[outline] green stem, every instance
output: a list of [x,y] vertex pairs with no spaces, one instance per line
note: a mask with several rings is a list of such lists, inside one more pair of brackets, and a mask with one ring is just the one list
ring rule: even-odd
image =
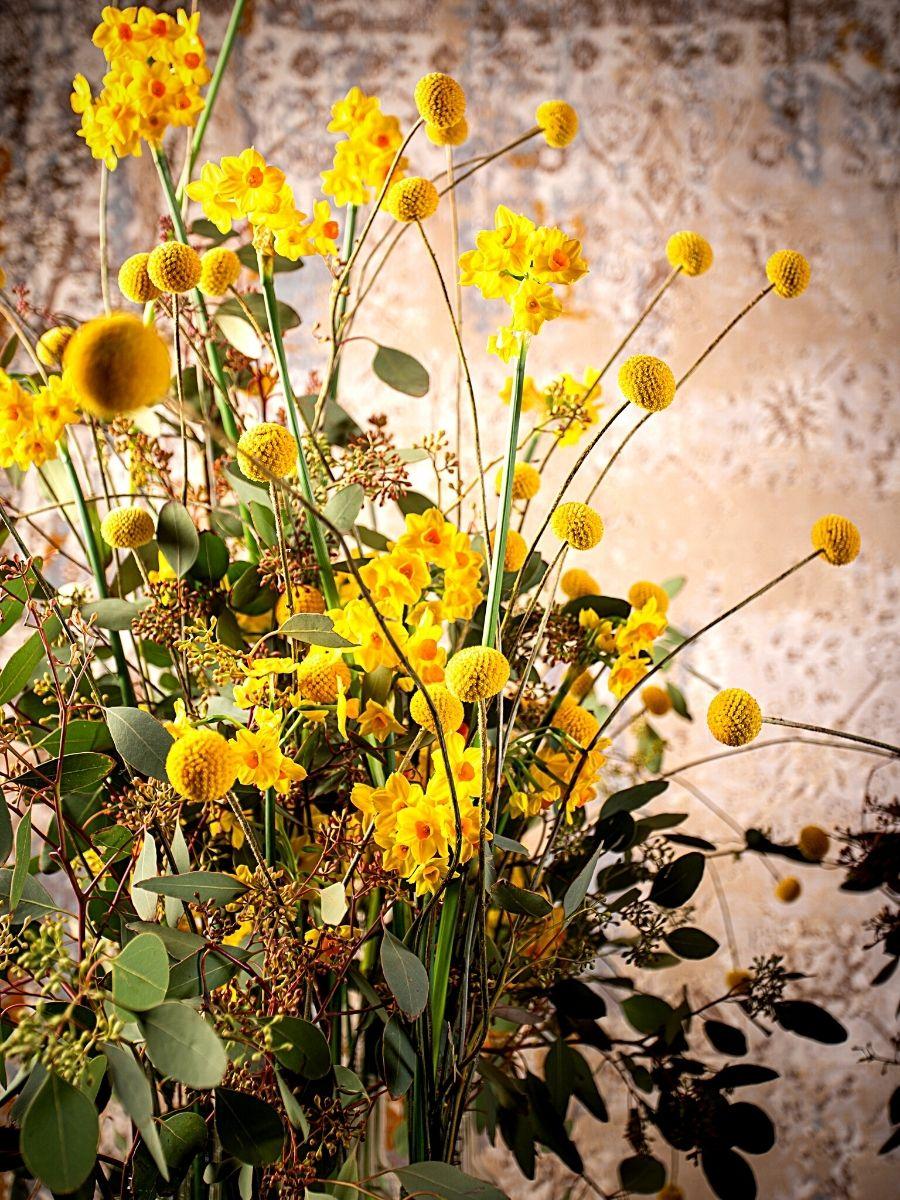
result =
[[217,59],[215,68],[206,93],[204,107],[197,124],[191,145],[188,176],[192,173],[201,149],[207,126],[211,117],[223,76],[229,61],[245,6],[246,0],[234,0],[231,15]]
[[894,754],[900,754],[900,747],[884,742],[839,730],[806,723],[793,721],[771,716],[763,716],[763,723],[771,725],[803,730],[832,736],[854,742],[875,747],[889,751]]
[[461,886],[460,881],[448,885],[442,906],[430,979],[430,1006],[432,1029],[432,1060],[436,1072],[440,1054],[450,968],[455,937],[457,916]]
[[[353,250],[358,212],[357,206],[350,204],[348,208],[341,254],[341,261],[345,263],[349,262]],[[349,275],[344,281],[336,301],[335,320],[339,334],[348,303],[350,282]],[[339,345],[335,345],[335,361],[328,388],[328,399],[336,400],[338,392],[338,384],[340,368]]]
[[525,335],[522,335],[510,404],[510,415],[506,453],[503,469],[493,551],[491,557],[491,567],[482,644],[486,646],[494,646],[497,640],[500,603],[504,572],[503,567],[512,506],[512,492],[524,383],[527,347]]
[[272,259],[257,252],[260,277],[263,285],[264,305],[292,430],[298,446],[298,472],[300,488],[304,498],[311,507],[307,512],[307,520],[314,551],[321,578],[322,588],[328,608],[338,607],[339,600],[326,543],[322,529],[312,509],[316,503],[302,441],[303,434],[295,398],[291,384],[286,354],[280,327],[275,291]]
[[264,853],[267,865],[272,866],[275,862],[275,843],[276,839],[275,818],[276,809],[274,789],[268,788],[264,797]]

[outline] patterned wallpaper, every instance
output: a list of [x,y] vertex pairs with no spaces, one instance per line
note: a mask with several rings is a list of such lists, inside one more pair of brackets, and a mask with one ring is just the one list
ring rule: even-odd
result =
[[[488,152],[528,128],[540,99],[563,95],[579,109],[583,135],[563,154],[531,142],[459,190],[463,246],[501,202],[576,229],[592,266],[564,318],[545,329],[529,363],[538,380],[600,364],[663,278],[665,237],[676,228],[696,228],[710,237],[717,260],[708,276],[677,280],[633,344],[683,369],[759,288],[766,256],[783,245],[803,249],[813,264],[813,285],[797,302],[768,296],[621,456],[597,498],[608,532],[590,564],[609,593],[621,594],[635,578],[689,577],[670,614],[679,627],[695,628],[802,555],[813,518],[826,511],[845,511],[863,530],[863,554],[846,572],[815,563],[697,646],[688,663],[717,683],[746,685],[770,712],[897,738],[897,606],[897,337],[898,7],[887,0],[666,0],[544,0],[368,0],[253,0],[208,142],[215,156],[253,143],[286,169],[299,197],[309,199],[331,152],[327,106],[355,82],[382,95],[385,110],[410,120],[412,83],[428,68],[456,73],[467,89],[473,134],[464,154]],[[887,1047],[897,995],[864,989],[879,965],[861,949],[876,900],[839,893],[835,873],[806,871],[804,897],[790,909],[775,904],[770,875],[758,860],[719,864],[742,959],[775,950],[814,978],[810,986],[850,1028],[849,1042],[837,1048],[752,1032],[755,1053],[785,1075],[769,1106],[781,1128],[777,1150],[756,1164],[763,1194],[783,1200],[888,1200],[893,1171],[873,1153],[888,1133],[883,1109],[892,1081],[858,1060],[860,1046]],[[97,173],[74,134],[67,93],[75,69],[98,80],[102,62],[88,42],[99,4],[35,0],[0,6],[0,78],[4,92],[0,160],[2,258],[12,281],[30,280],[34,302],[87,316],[98,307]],[[684,779],[735,817],[786,838],[812,818],[834,829],[858,819],[863,794],[896,795],[900,772],[861,755],[794,744],[692,770]],[[455,357],[423,250],[410,237],[373,295],[357,331],[422,356],[434,381],[425,402],[403,401],[371,378],[365,342],[350,348],[342,380],[344,404],[358,417],[386,411],[406,443],[436,425],[452,427]],[[147,158],[124,163],[111,181],[112,264],[153,241],[160,205]],[[498,312],[477,296],[466,295],[464,335],[473,359],[488,453],[500,446],[502,365],[481,353]],[[317,265],[290,277],[283,294],[305,317],[289,343],[299,379],[324,361],[313,334],[326,283]],[[477,1152],[474,1166],[501,1179],[514,1199],[557,1200],[572,1178],[548,1160],[533,1186],[524,1184],[499,1151]],[[610,1191],[618,1136],[584,1115],[575,1134],[589,1151],[592,1177]],[[701,720],[686,732],[666,726],[672,766],[711,751]],[[696,832],[721,836],[722,824],[692,792],[674,786]],[[203,5],[208,46],[219,45],[227,0]],[[712,889],[705,889],[697,919],[720,937],[723,921]],[[437,173],[444,154],[423,141],[411,154],[416,172]],[[680,679],[696,711],[704,711],[709,689],[682,671]],[[709,1195],[698,1171],[683,1163],[679,1178],[691,1198]],[[431,225],[443,263],[450,265],[450,235],[440,214]],[[575,493],[584,494],[606,457],[598,449]],[[718,965],[693,988],[701,996],[719,985]],[[617,400],[611,372],[605,400]]]

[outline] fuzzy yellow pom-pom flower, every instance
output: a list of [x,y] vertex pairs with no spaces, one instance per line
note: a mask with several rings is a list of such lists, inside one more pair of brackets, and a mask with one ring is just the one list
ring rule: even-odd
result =
[[[528,553],[528,547],[524,538],[516,530],[508,529],[504,557],[503,568],[504,572],[518,572],[524,563]],[[492,551],[495,545],[495,531],[491,531],[490,542]]]
[[143,324],[138,316],[122,313],[115,313],[109,316],[96,318],[82,325],[73,335],[66,347],[63,362],[67,378],[77,393],[80,405],[93,415],[107,420],[155,403],[167,393],[170,380],[170,358],[166,344],[154,328]]
[[435,146],[447,146],[456,147],[461,145],[467,140],[469,133],[468,120],[464,117],[455,123],[447,127],[442,128],[427,122],[425,128],[426,135]]
[[150,253],[142,252],[133,255],[124,261],[118,272],[118,286],[123,295],[129,300],[138,304],[143,304],[158,298],[162,292],[150,278],[147,267]]
[[464,119],[466,104],[465,94],[460,84],[450,76],[441,72],[433,72],[422,77],[415,86],[414,99],[417,110],[425,122],[442,130],[455,126]]
[[446,683],[451,692],[462,701],[468,703],[487,699],[500,693],[508,680],[511,665],[504,655],[495,649],[483,646],[470,646],[456,653],[449,661],[446,668]]
[[36,353],[39,360],[44,366],[51,367],[59,365],[66,347],[74,332],[72,326],[60,325],[47,330],[39,339],[36,345]]
[[801,893],[801,885],[798,879],[792,876],[786,876],[777,883],[774,894],[777,900],[782,903],[789,904],[795,902],[799,897]]
[[655,598],[658,612],[666,614],[669,604],[669,596],[665,589],[657,584],[650,581],[638,581],[631,586],[628,595],[628,600],[631,606],[636,609],[643,608],[650,598]]
[[808,261],[799,251],[785,249],[775,252],[768,260],[766,266],[766,275],[778,295],[784,298],[795,298],[804,292],[810,281],[811,269]]
[[209,729],[196,729],[185,734],[174,741],[167,754],[166,771],[170,784],[179,795],[192,801],[205,803],[217,800],[224,796],[234,784],[238,769],[238,758],[232,745],[221,734]]
[[[517,500],[529,500],[536,496],[541,487],[541,479],[539,471],[531,464],[527,462],[517,462],[514,466],[512,486],[512,499]],[[501,492],[503,472],[501,468],[495,478],[495,491],[498,496]]]
[[581,551],[592,549],[601,541],[604,531],[603,521],[597,512],[582,502],[567,502],[558,506],[554,511],[551,518],[551,527],[555,535],[575,549]]
[[417,220],[421,221],[431,216],[437,209],[439,198],[437,190],[431,181],[422,177],[409,177],[393,184],[387,194],[385,204],[386,211],[400,222],[408,223]]
[[553,727],[560,730],[581,746],[586,747],[599,731],[599,722],[592,714],[568,697],[560,705],[553,717],[551,723]]
[[134,549],[142,546],[151,541],[155,533],[155,524],[150,512],[135,506],[112,509],[102,520],[100,530],[103,540],[111,547],[121,549]]
[[325,610],[325,598],[319,589],[311,585],[293,585],[292,590],[292,598],[293,604],[289,608],[287,595],[283,593],[279,596],[275,609],[275,616],[276,622],[280,627],[291,615],[304,614],[323,614]]
[[201,259],[201,272],[199,278],[199,288],[202,293],[211,297],[221,296],[236,282],[241,270],[241,263],[236,253],[225,247],[214,247],[204,253]]
[[665,715],[672,709],[672,701],[666,689],[651,684],[641,690],[641,699],[647,711],[657,716]]
[[297,689],[302,699],[321,704],[332,704],[337,703],[339,684],[346,690],[350,683],[350,671],[340,654],[330,651],[312,650],[297,668]]
[[571,568],[562,575],[560,582],[561,589],[569,599],[577,599],[584,596],[600,594],[600,585],[588,571],[580,568]]
[[821,862],[828,852],[830,841],[829,835],[822,829],[815,825],[807,825],[801,829],[797,842],[798,847],[803,857],[812,862]]
[[190,290],[196,286],[201,276],[201,264],[199,256],[193,248],[183,242],[169,241],[158,246],[150,253],[147,263],[147,272],[152,283],[163,292],[179,294]]
[[736,747],[747,744],[757,737],[762,727],[762,716],[759,704],[747,691],[737,688],[730,688],[719,692],[710,703],[707,715],[708,727],[715,738],[724,745]]
[[272,422],[264,422],[244,432],[239,440],[237,448],[238,463],[243,474],[250,480],[267,483],[273,480],[286,478],[295,472],[298,454],[297,442],[292,433],[283,426]]
[[700,234],[690,231],[679,231],[669,237],[666,247],[666,255],[671,266],[679,269],[686,275],[697,276],[709,270],[713,261],[713,253],[709,242]]
[[620,389],[627,400],[650,412],[658,412],[669,406],[674,398],[676,387],[676,381],[670,368],[663,360],[649,355],[635,355],[626,360],[619,369],[618,380]]
[[574,140],[578,130],[578,117],[574,108],[563,100],[549,100],[539,105],[535,114],[536,123],[541,129],[548,145],[554,148],[564,148]]
[[579,674],[570,686],[569,693],[573,700],[580,701],[592,691],[594,684],[594,678],[590,670],[586,669]]
[[858,528],[847,518],[834,514],[828,514],[818,519],[812,527],[811,539],[814,549],[823,552],[828,562],[834,565],[847,565],[858,556],[861,546],[861,538]]
[[[445,733],[457,731],[462,723],[464,714],[462,703],[443,683],[429,685],[426,689],[435,709],[440,726]],[[417,690],[410,702],[409,712],[412,720],[421,727],[432,733],[436,733],[435,721],[422,692]]]

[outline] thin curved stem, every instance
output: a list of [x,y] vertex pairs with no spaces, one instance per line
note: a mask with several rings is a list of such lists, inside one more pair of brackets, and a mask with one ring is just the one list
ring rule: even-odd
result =
[[803,730],[835,737],[887,751],[894,755],[900,755],[900,746],[894,745],[877,740],[835,729],[769,716],[763,716],[763,723],[771,725]]

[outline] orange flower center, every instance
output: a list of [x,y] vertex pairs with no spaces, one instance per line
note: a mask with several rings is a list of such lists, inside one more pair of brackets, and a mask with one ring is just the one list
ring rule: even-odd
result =
[[247,757],[247,765],[252,769],[257,769],[260,764],[260,757],[258,751],[251,751]]
[[199,53],[194,52],[190,52],[185,55],[184,60],[186,66],[192,70],[198,68],[201,62]]
[[441,536],[439,532],[435,530],[430,530],[424,534],[423,540],[429,544],[434,545],[440,545],[441,540]]
[[457,776],[460,782],[471,782],[475,777],[475,773],[474,768],[471,763],[466,761],[461,764],[457,773]]
[[257,166],[253,166],[248,172],[246,176],[246,182],[249,187],[254,188],[258,188],[262,183],[264,178],[262,169]]
[[165,20],[160,18],[153,22],[150,28],[153,35],[158,37],[166,35],[167,27]]
[[130,26],[123,23],[118,26],[117,30],[119,38],[124,41],[129,41],[133,39],[133,32]]
[[438,650],[437,644],[435,640],[430,638],[423,641],[420,648],[420,657],[426,660],[431,660],[436,657]]
[[159,80],[153,80],[150,85],[150,91],[153,96],[160,98],[164,96],[166,92],[166,87],[163,81]]
[[323,226],[322,231],[324,236],[332,239],[337,237],[339,230],[338,223],[333,220],[328,220]]
[[532,313],[540,312],[540,303],[536,297],[530,297],[526,302],[526,310]]
[[386,133],[382,133],[375,136],[374,143],[378,146],[383,148],[389,145],[389,138]]
[[560,271],[569,267],[570,263],[569,257],[562,249],[556,249],[551,254],[549,258],[550,267],[555,271]]
[[432,831],[431,825],[425,821],[417,821],[415,827],[417,837],[421,842],[431,837]]

